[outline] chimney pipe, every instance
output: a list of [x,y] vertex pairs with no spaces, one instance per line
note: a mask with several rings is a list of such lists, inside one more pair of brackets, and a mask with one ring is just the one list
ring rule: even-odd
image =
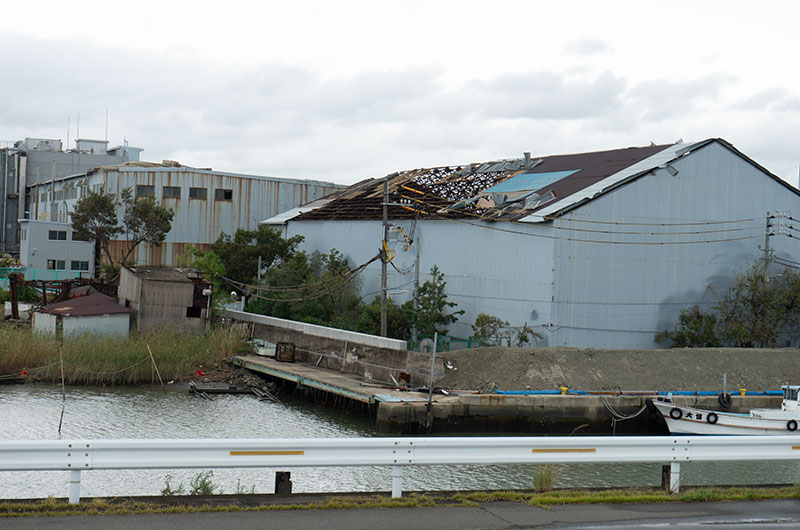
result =
[[523,153],[524,157],[524,160],[525,164],[529,164],[531,161],[531,153],[529,152],[525,152]]

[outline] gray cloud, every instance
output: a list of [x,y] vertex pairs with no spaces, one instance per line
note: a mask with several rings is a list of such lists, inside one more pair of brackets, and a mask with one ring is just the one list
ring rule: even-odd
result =
[[[440,82],[443,71],[437,67],[421,67],[355,74],[345,78],[326,79],[312,71],[281,64],[235,67],[192,56],[160,55],[92,46],[83,41],[48,41],[0,35],[0,47],[25,51],[6,55],[0,80],[5,96],[0,104],[0,140],[15,140],[27,136],[65,138],[67,115],[71,116],[74,140],[77,111],[81,112],[81,136],[102,138],[105,128],[105,107],[109,107],[109,134],[113,145],[126,137],[133,145],[145,148],[143,158],[149,160],[174,159],[186,164],[236,172],[351,182],[408,168],[470,162],[516,156],[526,151],[541,155],[635,145],[712,136],[726,136],[738,146],[736,134],[749,139],[748,130],[725,128],[725,120],[712,119],[715,101],[729,80],[717,74],[679,84],[661,79],[631,86],[623,76],[608,72],[591,77],[584,71],[523,71],[495,78],[477,79],[459,88],[445,90]],[[783,90],[766,90],[741,104],[752,111],[776,112],[799,104],[797,99]],[[784,167],[791,154],[788,150],[773,153],[766,145],[753,143],[759,161],[768,167],[771,155]],[[588,43],[575,48],[591,51]],[[798,124],[789,121],[780,131]]]

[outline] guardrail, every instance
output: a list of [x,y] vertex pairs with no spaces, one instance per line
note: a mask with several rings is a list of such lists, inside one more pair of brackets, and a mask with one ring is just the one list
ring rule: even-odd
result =
[[671,436],[633,437],[482,437],[259,439],[211,439],[0,441],[0,471],[69,470],[69,503],[79,503],[81,472],[91,470],[281,467],[372,466],[391,466],[392,497],[402,496],[403,467],[417,465],[596,463],[669,463],[671,467],[670,491],[679,492],[681,462],[800,460],[800,435],[782,436],[751,436],[675,437]]

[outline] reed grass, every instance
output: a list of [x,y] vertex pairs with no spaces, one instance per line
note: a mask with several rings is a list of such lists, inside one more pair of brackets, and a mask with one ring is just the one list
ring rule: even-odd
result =
[[[184,331],[166,328],[133,334],[129,337],[90,334],[64,338],[62,345],[65,383],[73,385],[133,385],[159,383],[147,347],[149,346],[163,381],[187,381],[198,369],[209,370],[223,367],[231,357],[246,348],[244,332],[234,328],[213,328],[208,334],[198,331]],[[26,369],[32,378],[39,381],[57,383],[61,381],[61,367],[58,341],[54,337],[34,334],[30,330],[0,325],[0,374],[16,374]]]

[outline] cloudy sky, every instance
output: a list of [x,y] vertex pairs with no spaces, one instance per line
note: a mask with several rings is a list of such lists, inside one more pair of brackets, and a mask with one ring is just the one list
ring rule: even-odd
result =
[[536,156],[722,137],[776,174],[797,186],[800,157],[800,74],[794,57],[800,48],[800,1],[607,2],[481,1],[220,1],[54,2],[5,2],[2,9],[0,91],[0,142],[32,137],[60,138],[74,144],[80,112],[80,137],[104,138],[107,108],[109,142],[144,147],[144,160],[173,159],[187,165],[254,174],[327,180],[346,184],[404,169],[518,157],[526,150]]

